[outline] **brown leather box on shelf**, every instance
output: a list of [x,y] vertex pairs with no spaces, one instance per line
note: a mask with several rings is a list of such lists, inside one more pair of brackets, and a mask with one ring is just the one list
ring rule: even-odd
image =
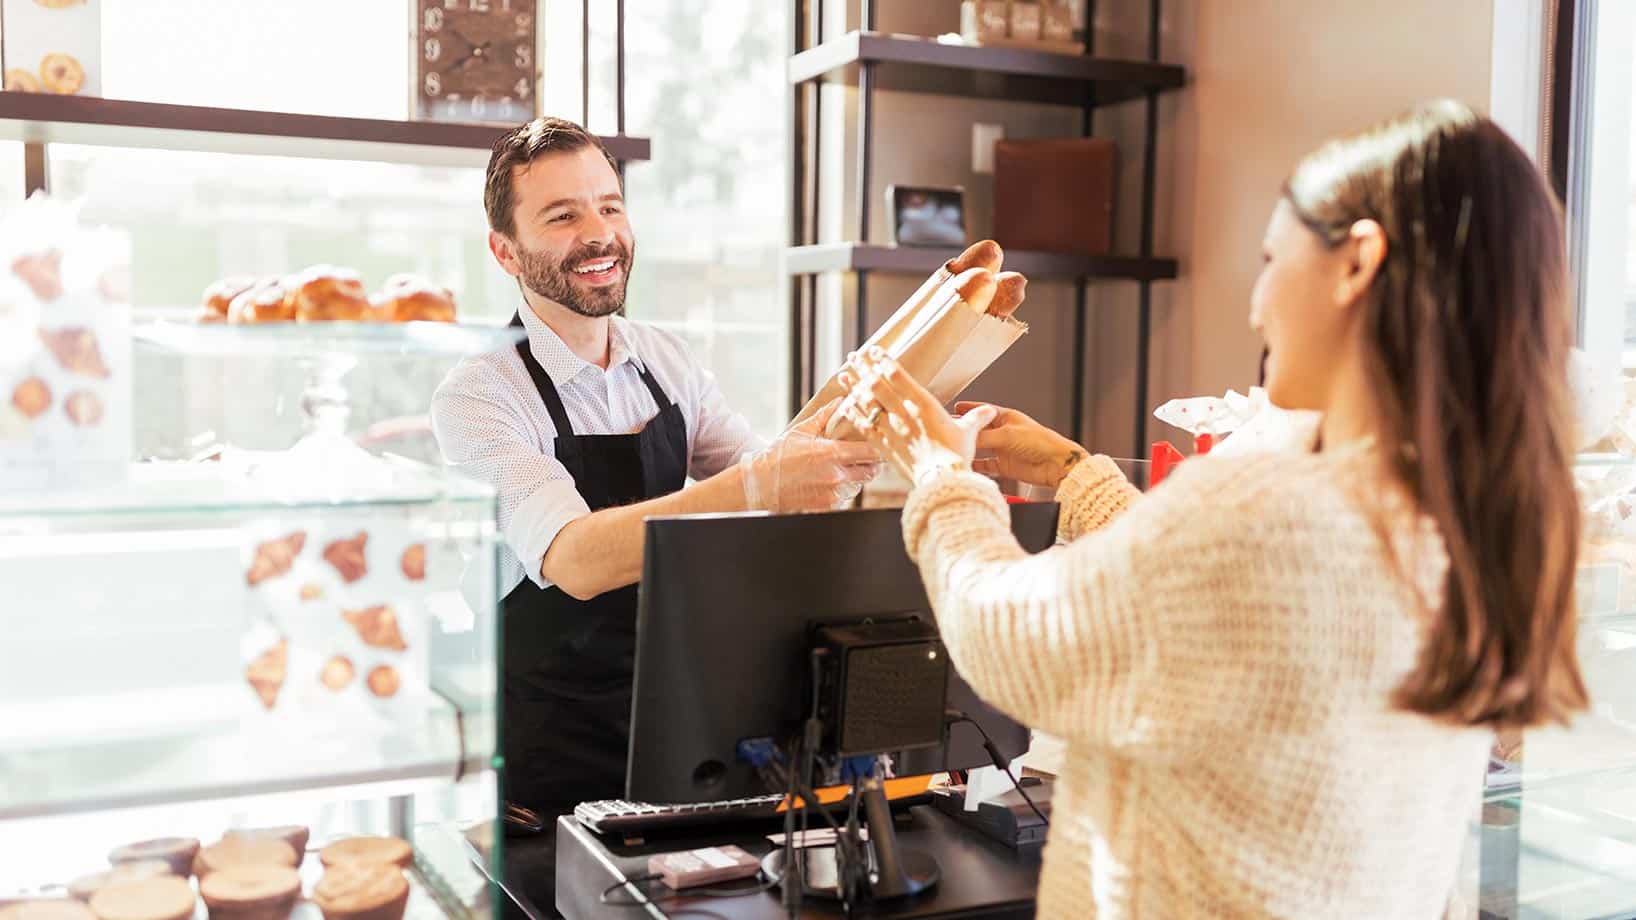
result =
[[1003,248],[1104,256],[1110,252],[1117,147],[1109,140],[1093,138],[1063,138],[1057,139],[1002,140],[995,143],[993,237]]

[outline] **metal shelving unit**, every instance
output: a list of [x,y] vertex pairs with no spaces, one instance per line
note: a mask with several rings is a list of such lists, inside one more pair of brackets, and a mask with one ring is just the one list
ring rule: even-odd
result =
[[[111,99],[10,92],[0,92],[0,138],[35,145],[61,143],[408,163],[445,166],[483,166],[503,126],[357,118],[167,104]],[[650,157],[651,145],[647,139],[620,135],[602,138],[612,154],[619,160],[644,160]]]
[[[854,345],[869,337],[868,280],[871,273],[926,274],[954,254],[953,250],[883,246],[870,243],[872,149],[875,141],[874,94],[881,90],[949,95],[1076,107],[1082,111],[1082,136],[1092,136],[1094,111],[1099,107],[1140,99],[1145,101],[1141,225],[1136,256],[1091,257],[1052,253],[1008,252],[1006,266],[1041,280],[1066,280],[1075,283],[1072,436],[1082,442],[1086,376],[1087,288],[1092,282],[1131,281],[1140,285],[1134,439],[1138,457],[1146,454],[1147,384],[1152,282],[1176,278],[1176,261],[1156,257],[1153,250],[1158,95],[1185,86],[1184,69],[1159,62],[1160,0],[1148,0],[1148,56],[1145,61],[1095,57],[1094,29],[1087,28],[1084,56],[1014,48],[975,48],[876,32],[873,0],[859,0],[861,29],[826,41],[822,36],[824,0],[795,0],[794,49],[787,68],[793,96],[792,227],[786,265],[791,278],[790,390],[793,413],[816,388],[816,334],[817,276],[830,271],[854,274],[856,305]],[[825,82],[857,86],[857,234],[854,242],[820,243],[818,213],[821,185],[817,164],[823,96],[816,89]],[[1090,0],[1087,20],[1094,23],[1094,0]]]

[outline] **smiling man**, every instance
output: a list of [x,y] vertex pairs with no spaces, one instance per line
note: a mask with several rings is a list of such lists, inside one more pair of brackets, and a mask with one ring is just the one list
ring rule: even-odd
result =
[[519,282],[521,302],[512,321],[528,334],[516,348],[462,361],[433,397],[432,423],[441,451],[453,467],[495,485],[505,542],[500,576],[505,612],[503,745],[508,799],[545,819],[545,834],[531,845],[512,848],[512,875],[540,909],[551,910],[553,817],[586,800],[623,798],[644,522],[648,516],[752,510],[791,511],[832,509],[850,500],[878,466],[869,447],[818,438],[825,417],[791,431],[763,450],[743,417],[729,409],[712,376],[697,364],[679,338],[619,315],[636,249],[616,165],[596,137],[564,119],[540,118],[507,132],[492,149],[484,193],[490,253]]

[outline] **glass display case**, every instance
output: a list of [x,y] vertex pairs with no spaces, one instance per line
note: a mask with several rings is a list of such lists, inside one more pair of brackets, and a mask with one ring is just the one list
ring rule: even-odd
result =
[[[322,848],[352,836],[396,837],[411,845],[409,918],[496,916],[501,835],[498,830],[496,503],[492,489],[429,465],[360,449],[348,436],[344,379],[353,352],[449,358],[512,346],[522,333],[500,327],[418,324],[395,327],[185,329],[173,322],[136,323],[137,346],[187,353],[279,355],[312,369],[303,405],[311,423],[306,436],[285,451],[247,451],[224,445],[203,461],[132,463],[124,480],[92,488],[0,492],[0,607],[6,635],[0,651],[0,900],[69,897],[71,880],[108,869],[115,848],[154,838],[195,838],[206,847],[234,833],[295,825],[307,829],[302,892],[310,894],[323,872]],[[295,915],[318,917],[317,906],[302,900]]]
[[1580,456],[1575,472],[1586,510],[1586,539],[1581,552],[1578,584],[1580,661],[1590,694],[1591,708],[1570,725],[1528,731],[1518,751],[1511,754],[1504,741],[1491,759],[1480,836],[1481,889],[1479,903],[1484,915],[1502,918],[1636,918],[1636,679],[1636,521],[1636,460],[1609,454]]

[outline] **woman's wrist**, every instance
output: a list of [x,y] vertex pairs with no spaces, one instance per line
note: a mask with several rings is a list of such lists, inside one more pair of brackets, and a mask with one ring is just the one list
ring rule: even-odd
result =
[[1083,448],[1076,444],[1066,449],[1065,453],[1056,467],[1054,472],[1055,482],[1051,483],[1052,487],[1060,487],[1061,484],[1079,464],[1089,459],[1090,453]]

